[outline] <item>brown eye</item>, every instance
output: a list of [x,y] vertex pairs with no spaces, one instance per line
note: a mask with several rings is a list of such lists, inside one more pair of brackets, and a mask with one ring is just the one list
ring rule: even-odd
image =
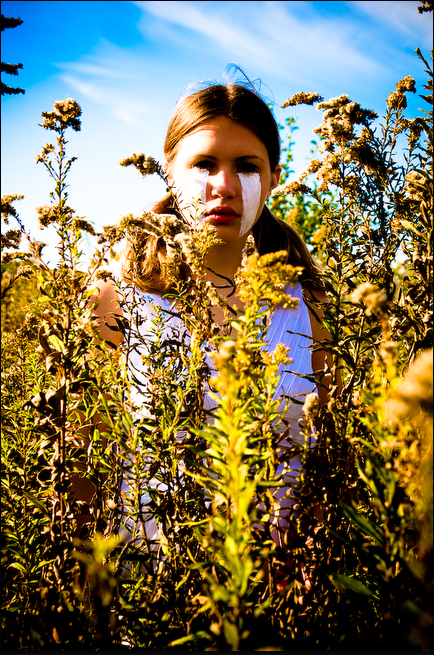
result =
[[255,164],[247,162],[243,162],[238,165],[238,172],[245,173],[259,173],[259,169]]
[[193,168],[196,168],[201,170],[210,171],[212,168],[214,164],[209,160],[200,160],[193,165]]

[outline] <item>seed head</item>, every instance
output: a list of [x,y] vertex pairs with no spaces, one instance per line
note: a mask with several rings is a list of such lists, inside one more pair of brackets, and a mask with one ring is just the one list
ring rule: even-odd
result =
[[387,302],[387,295],[385,291],[368,282],[365,282],[358,286],[352,293],[350,297],[352,302],[356,304],[362,303],[366,304],[365,313],[368,316],[372,315],[377,309],[382,309]]
[[311,189],[306,185],[297,181],[293,181],[288,183],[281,186],[276,187],[272,192],[273,196],[281,195],[285,195],[289,194],[294,196],[299,195],[307,195],[311,193]]
[[396,89],[398,93],[403,93],[407,91],[415,93],[416,91],[415,80],[409,75],[408,75],[397,83],[396,85]]
[[162,176],[162,170],[160,164],[152,157],[148,155],[141,153],[133,153],[131,156],[124,159],[119,162],[119,165],[126,167],[127,166],[135,166],[138,171],[140,172],[143,177],[156,173]]
[[410,171],[405,177],[406,182],[405,186],[405,190],[411,200],[420,201],[423,199],[423,192],[426,186],[428,181],[426,177],[420,173],[416,171]]
[[63,131],[68,127],[72,127],[73,131],[80,131],[81,127],[80,117],[82,113],[80,105],[72,98],[54,102],[54,111],[50,112],[42,112],[42,115],[45,119],[42,125],[43,128],[55,131],[59,133]]
[[282,108],[285,108],[289,106],[293,106],[303,104],[312,105],[316,102],[320,102],[324,98],[317,93],[311,93],[299,92],[287,100],[282,104]]
[[12,204],[14,201],[23,199],[24,197],[23,195],[13,194],[7,194],[1,197],[1,215],[6,224],[8,224],[9,216],[14,216],[12,217],[17,218],[18,214],[16,209],[14,208]]
[[399,421],[420,410],[422,410],[432,417],[433,409],[433,349],[421,352],[417,357],[400,384],[386,403],[386,410],[387,414],[391,420]]
[[395,91],[389,94],[389,95],[386,101],[388,107],[392,110],[405,109],[407,106],[407,101],[404,93]]
[[78,230],[85,232],[94,236],[95,236],[95,230],[93,226],[87,221],[83,218],[77,217],[73,219],[73,226]]
[[319,411],[319,399],[317,393],[309,393],[306,397],[305,401],[303,405],[303,411],[306,417],[306,419],[309,424],[313,424],[318,415]]

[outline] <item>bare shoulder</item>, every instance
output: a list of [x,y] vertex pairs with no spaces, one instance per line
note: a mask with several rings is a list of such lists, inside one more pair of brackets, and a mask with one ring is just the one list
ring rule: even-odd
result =
[[91,297],[91,301],[96,302],[94,311],[97,316],[103,317],[108,312],[112,312],[118,310],[118,313],[122,314],[120,307],[119,296],[114,284],[111,282],[105,282],[101,280],[96,282],[92,285],[95,290]]
[[321,306],[330,302],[327,293],[323,290],[310,287],[303,288],[303,297],[309,311],[313,340],[319,341],[329,335],[323,324],[324,312]]
[[118,293],[113,283],[101,281],[96,281],[92,286],[95,290],[89,300],[89,304],[93,306],[93,312],[96,317],[100,319],[99,329],[101,337],[105,340],[109,341],[117,346],[122,342],[122,333],[112,328],[117,328],[118,324],[116,320],[116,316],[122,317],[122,311]]
[[308,304],[310,301],[314,303],[316,302],[322,304],[326,304],[329,302],[329,298],[327,294],[324,290],[311,287],[303,287],[303,293],[304,297]]

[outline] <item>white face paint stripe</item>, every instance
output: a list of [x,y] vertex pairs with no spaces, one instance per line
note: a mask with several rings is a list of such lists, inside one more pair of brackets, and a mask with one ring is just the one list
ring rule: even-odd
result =
[[[204,215],[206,200],[207,186],[209,171],[203,169],[193,168],[190,173],[187,188],[183,194],[184,208],[187,211],[192,223],[195,219],[197,225],[202,225],[204,221]],[[195,207],[198,202],[197,213],[197,216],[196,213]]]
[[240,227],[239,237],[243,236],[249,232],[255,221],[258,212],[262,191],[261,182],[259,173],[237,173],[241,183],[242,192],[243,210]]

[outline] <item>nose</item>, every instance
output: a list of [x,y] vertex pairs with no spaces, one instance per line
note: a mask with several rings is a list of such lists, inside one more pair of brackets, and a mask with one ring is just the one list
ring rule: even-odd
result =
[[235,197],[237,190],[237,184],[240,180],[233,173],[225,169],[221,169],[213,175],[209,175],[208,181],[210,185],[211,196],[214,197],[227,198],[231,198]]

